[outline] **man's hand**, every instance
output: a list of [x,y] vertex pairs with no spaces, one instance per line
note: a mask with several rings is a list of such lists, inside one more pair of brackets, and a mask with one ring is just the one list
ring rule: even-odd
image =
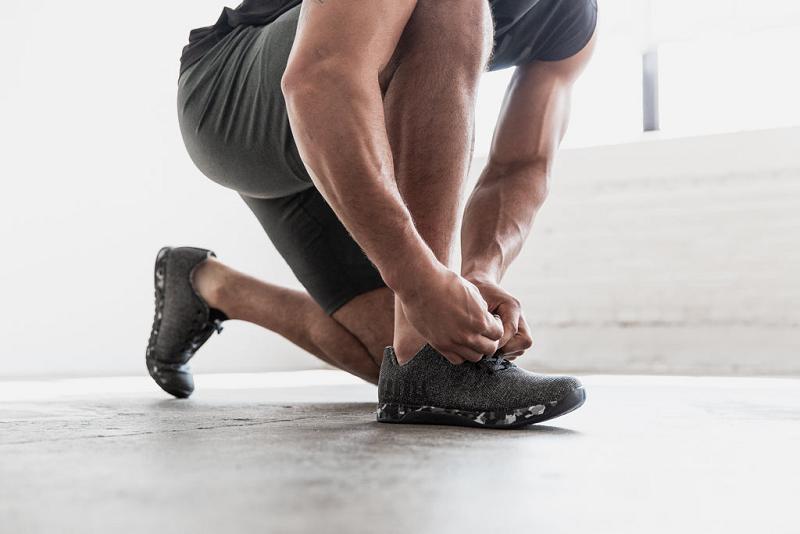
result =
[[303,162],[312,180],[341,222],[377,268],[386,284],[398,295],[408,319],[419,334],[453,363],[479,359],[485,354],[493,354],[502,335],[502,324],[487,311],[487,305],[475,287],[442,265],[420,233],[398,187],[379,77],[393,55],[417,4],[417,0],[340,0],[329,2],[305,0],[296,35],[282,82],[291,129]]
[[447,268],[441,267],[418,281],[413,290],[398,293],[406,317],[416,330],[438,351],[454,364],[462,364],[465,360],[478,361],[485,355],[491,355],[496,351],[503,333],[503,327],[500,320],[489,312],[489,307],[479,291],[473,284]]
[[519,301],[514,297],[495,283],[484,279],[472,278],[472,282],[488,305],[489,312],[499,316],[503,325],[503,334],[498,344],[501,352],[508,359],[513,359],[523,354],[533,343],[529,328]]

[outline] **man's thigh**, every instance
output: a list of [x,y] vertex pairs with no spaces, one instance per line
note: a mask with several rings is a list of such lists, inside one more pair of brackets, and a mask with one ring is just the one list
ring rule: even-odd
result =
[[288,11],[271,24],[260,26],[239,26],[180,75],[178,82],[178,115],[180,128],[188,153],[198,168],[211,180],[245,195],[261,198],[276,198],[300,192],[313,186],[299,154],[291,132],[281,81],[293,43],[299,7]]

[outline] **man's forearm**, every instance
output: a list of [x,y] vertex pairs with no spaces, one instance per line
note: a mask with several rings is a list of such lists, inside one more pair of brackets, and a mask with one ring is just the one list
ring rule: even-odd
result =
[[346,228],[377,267],[387,284],[396,292],[413,291],[415,280],[441,267],[414,227],[413,220],[400,195],[395,181],[392,156],[385,123],[379,75],[395,51],[401,36],[416,6],[416,0],[339,0],[335,2],[303,1],[296,37],[281,81],[293,135],[303,161],[315,184]]
[[462,227],[462,275],[469,279],[482,280],[498,283],[519,253],[531,229],[535,216],[545,199],[547,191],[547,167],[528,163],[511,166],[499,167],[489,164],[483,173],[467,204]]
[[284,88],[292,128],[301,156],[316,185],[347,229],[377,267],[388,285],[401,293],[412,278],[407,273],[422,273],[439,265],[436,258],[415,229],[412,218],[401,197],[395,181],[391,151],[385,127],[381,94],[378,84],[343,76],[346,68],[332,64],[313,72],[306,71],[301,82],[287,82]]

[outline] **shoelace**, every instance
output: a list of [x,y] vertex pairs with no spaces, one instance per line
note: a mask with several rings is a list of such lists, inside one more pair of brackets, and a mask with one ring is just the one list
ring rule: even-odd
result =
[[209,327],[213,328],[219,335],[223,329],[222,320],[217,318],[205,323],[202,327],[191,339],[188,344],[188,350],[193,354],[208,337]]
[[483,358],[476,363],[481,367],[492,373],[507,369],[513,365],[510,361],[505,359],[501,354],[497,353],[497,354]]
[[223,330],[222,321],[221,319],[215,319],[209,324],[215,329],[218,334]]

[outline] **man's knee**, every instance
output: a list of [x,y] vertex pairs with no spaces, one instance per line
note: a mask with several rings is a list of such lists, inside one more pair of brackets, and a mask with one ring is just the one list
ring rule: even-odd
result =
[[407,54],[407,60],[427,65],[448,74],[462,74],[467,77],[476,80],[485,69],[491,53],[493,41],[493,26],[490,9],[486,0],[420,0],[401,42]]

